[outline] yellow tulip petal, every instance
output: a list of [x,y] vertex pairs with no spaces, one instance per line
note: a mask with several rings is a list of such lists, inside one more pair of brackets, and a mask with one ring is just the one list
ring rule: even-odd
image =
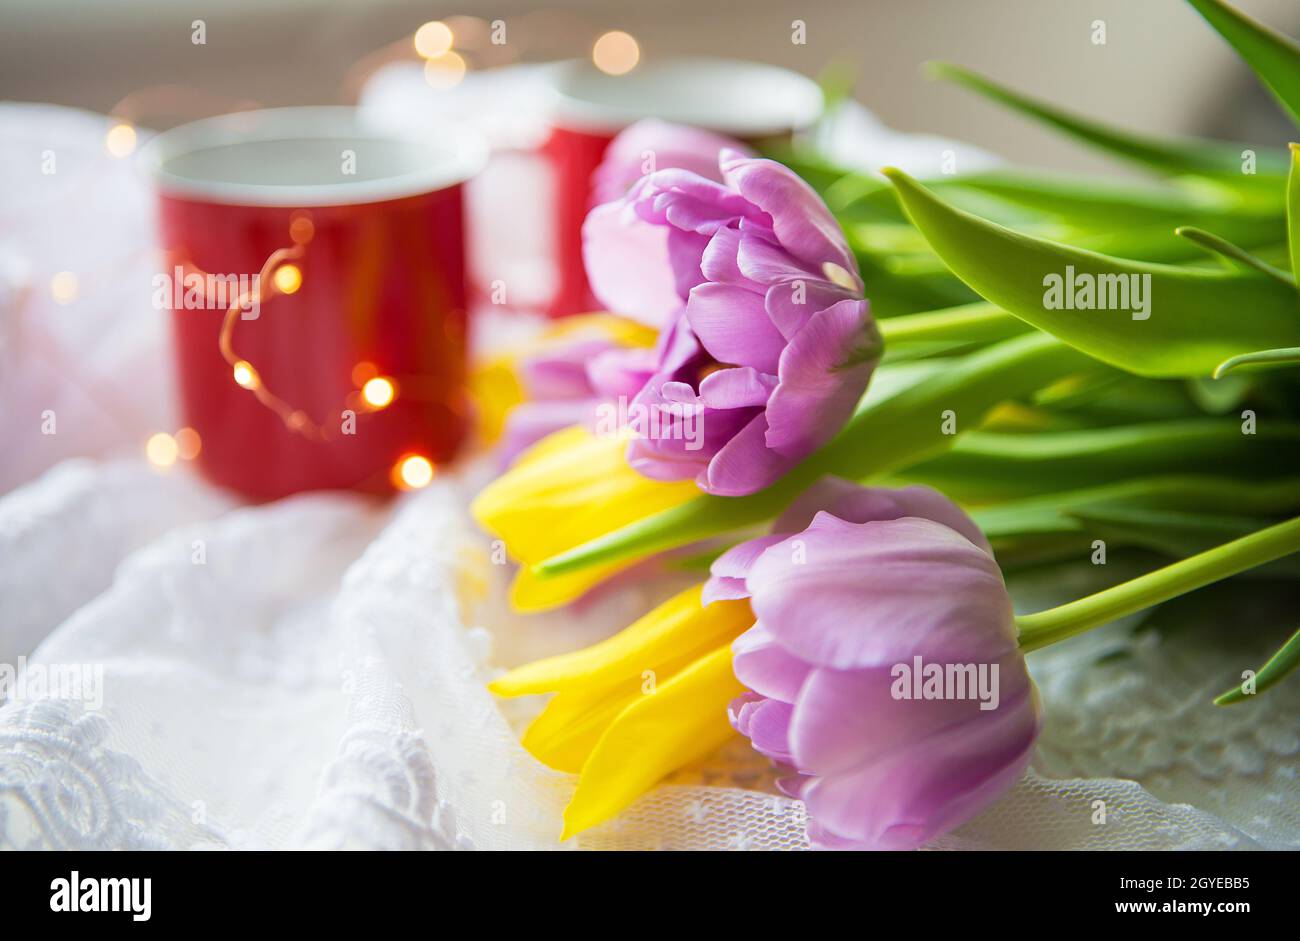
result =
[[533,662],[518,668],[493,682],[489,688],[500,696],[516,696],[567,689],[609,686],[623,680],[640,677],[645,670],[658,670],[672,661],[714,649],[721,643],[728,643],[753,624],[754,619],[747,601],[722,601],[703,607],[701,601],[702,585],[697,585],[677,594],[623,630],[604,641],[577,651]]
[[624,709],[601,737],[582,770],[579,785],[565,812],[562,840],[612,818],[669,773],[702,758],[726,742],[733,733],[727,717],[727,704],[744,690],[733,674],[731,648],[726,644],[704,657],[659,686],[655,693],[642,696]]
[[[589,431],[578,424],[551,433],[540,439],[517,456],[511,468],[512,472],[553,455],[564,452],[570,448],[586,444],[592,437]],[[476,506],[480,498],[475,499]],[[484,493],[490,488],[485,488]]]
[[635,564],[637,559],[603,566],[595,566],[562,576],[537,577],[530,569],[522,568],[517,572],[510,588],[509,600],[512,610],[521,613],[535,613],[554,609],[575,600],[597,585]]
[[[550,435],[524,454],[515,466],[484,488],[471,504],[471,513],[483,528],[503,539],[510,556],[526,568],[554,555],[641,518],[682,503],[698,495],[698,489],[692,481],[666,483],[645,478],[630,467],[625,458],[626,439],[596,435],[576,425]],[[512,593],[512,602],[523,610],[545,610],[574,600],[599,581],[635,562],[626,560],[603,570],[559,578],[522,574]]]
[[545,764],[556,769],[573,773],[580,772],[602,735],[626,708],[641,697],[655,695],[656,685],[668,682],[715,648],[716,644],[643,670],[635,676],[604,685],[576,686],[557,693],[526,730],[521,742],[528,751]]
[[525,395],[511,356],[499,356],[483,362],[472,369],[469,380],[469,390],[476,407],[475,412],[481,438],[485,444],[492,444],[499,439],[504,430],[507,415],[514,407],[524,401]]
[[612,722],[641,692],[632,684],[620,684],[614,688],[592,691],[573,690],[557,694],[529,726],[521,741],[526,750],[547,766],[571,773],[579,773],[596,744]]
[[515,558],[535,562],[573,545],[699,495],[699,490],[692,481],[664,482],[648,479],[631,468],[625,459],[626,438],[596,435],[578,425],[548,435],[521,456],[517,463],[481,491],[471,505],[471,513],[482,526],[506,539]]
[[630,319],[606,312],[566,316],[548,328],[543,335],[543,341],[565,340],[584,333],[598,333],[623,346],[648,348],[654,346],[658,336],[655,329]]

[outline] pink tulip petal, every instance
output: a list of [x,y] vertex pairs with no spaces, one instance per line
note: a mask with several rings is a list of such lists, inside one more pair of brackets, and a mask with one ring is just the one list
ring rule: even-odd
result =
[[772,534],[747,540],[732,547],[715,559],[710,568],[711,575],[723,577],[746,578],[751,567],[768,547],[781,543],[786,539],[783,534]]
[[695,127],[673,124],[653,119],[646,119],[626,128],[611,142],[593,179],[594,199],[598,204],[621,198],[635,182],[660,169],[678,168],[720,182],[719,155],[723,149],[743,149],[742,145],[726,137]]
[[818,271],[828,261],[838,265],[851,275],[856,277],[857,265],[838,223],[812,188],[788,168],[771,160],[750,158],[733,151],[723,151],[721,162],[724,180],[750,202],[770,216],[777,239],[793,257]]
[[[713,235],[702,255],[701,264],[702,273],[706,281],[745,286],[746,279],[738,267],[737,256],[740,244],[740,234],[737,228],[723,228]],[[761,291],[761,285],[752,285],[753,289],[756,293]]]
[[703,235],[711,235],[724,226],[736,224],[747,215],[762,219],[762,214],[745,198],[726,186],[684,170],[664,169],[648,176],[628,195],[637,215],[647,222],[673,227]]
[[769,698],[792,704],[800,697],[800,690],[812,671],[808,664],[785,651],[761,624],[757,624],[733,641],[733,669],[738,680],[755,692]]
[[977,546],[992,555],[992,549],[983,533],[969,516],[947,497],[931,487],[916,485],[900,488],[866,487],[837,477],[827,476],[820,480],[801,495],[779,516],[773,526],[773,531],[791,533],[804,530],[818,512],[824,511],[846,522],[856,523],[914,517],[933,520],[959,532]]
[[847,289],[822,280],[806,279],[772,284],[767,290],[765,296],[765,307],[772,322],[787,340],[793,339],[804,327],[815,314],[842,301],[849,300],[861,300],[860,296]]
[[781,763],[790,763],[788,730],[792,709],[791,704],[771,699],[764,699],[752,705],[746,719],[746,730],[741,733],[746,735],[755,749],[772,760]]
[[917,741],[882,760],[871,762],[851,773],[820,776],[803,792],[808,811],[825,829],[843,839],[858,841],[869,847],[884,849],[913,849],[970,819],[997,799],[1020,778],[1029,761],[1040,722],[1036,696],[1030,694],[1008,708],[986,713],[979,723],[969,723]]
[[707,580],[702,590],[701,601],[702,605],[706,606],[716,601],[729,600],[738,600],[747,598],[749,594],[743,578],[739,578],[727,576],[714,576]]
[[630,398],[636,395],[654,373],[657,365],[654,351],[641,348],[628,349],[620,348],[608,350],[591,357],[585,365],[588,385],[603,397],[614,398],[621,396]]
[[[930,520],[910,517],[854,525],[820,512],[807,530],[765,550],[750,571],[748,581],[757,618],[767,624],[785,648],[814,665],[839,669],[890,666],[919,654],[932,661],[992,662],[1016,647],[1016,629],[1011,606],[995,561],[958,532]],[[802,556],[792,552],[791,541],[802,542]]]
[[706,351],[718,362],[751,367],[775,375],[786,343],[768,318],[764,305],[763,296],[739,287],[714,283],[705,283],[692,290],[687,301],[686,315],[691,328]]
[[593,424],[599,402],[594,398],[582,399],[564,399],[552,401],[525,402],[512,409],[507,417],[499,449],[500,459],[507,465],[525,450],[551,433],[577,424],[588,425]]
[[706,282],[701,270],[701,258],[710,241],[709,236],[673,229],[668,229],[668,253],[675,291],[678,297],[685,300],[693,287]]
[[[880,355],[881,342],[865,301],[845,300],[814,315],[781,353],[779,368],[780,382],[768,403],[767,446],[783,454],[803,458],[833,436],[851,416],[863,394]],[[708,288],[707,284],[693,292],[691,297]]]
[[[803,790],[814,780],[810,776],[799,774],[778,778],[775,782],[777,789],[786,796],[796,800],[802,800]],[[813,824],[810,820],[808,829],[811,836]]]
[[[907,695],[921,689],[904,681],[915,677],[914,661],[907,659],[898,664],[909,669],[896,678],[894,666],[845,671],[813,669],[799,691],[791,736],[797,765],[820,775],[840,773],[865,763],[884,760],[895,751],[966,723],[976,730],[982,717],[993,710],[981,709],[978,684],[961,691],[972,698],[954,699],[894,699],[896,684],[904,684]],[[992,663],[997,665],[996,708],[1012,708],[1029,694],[1030,683],[1021,655],[1016,651],[985,665],[987,682],[993,682]],[[948,662],[933,661],[937,665],[946,669]]]
[[782,247],[771,233],[765,233],[766,237],[755,234],[742,237],[737,245],[736,258],[737,267],[742,276],[760,284],[771,284],[797,280],[825,280],[821,271],[811,271]]
[[583,224],[583,256],[589,282],[596,297],[606,309],[657,328],[665,326],[682,306],[684,300],[675,289],[676,278],[669,252],[669,229],[641,221],[622,203],[611,203],[591,210]]
[[699,398],[707,407],[715,409],[730,409],[748,407],[761,407],[767,404],[768,398],[777,385],[777,377],[762,373],[751,367],[746,366],[719,370],[710,374],[700,383]]
[[706,468],[696,480],[707,493],[724,496],[743,496],[756,492],[773,483],[792,467],[798,461],[779,455],[765,445],[766,419],[761,412],[734,435],[716,452]]

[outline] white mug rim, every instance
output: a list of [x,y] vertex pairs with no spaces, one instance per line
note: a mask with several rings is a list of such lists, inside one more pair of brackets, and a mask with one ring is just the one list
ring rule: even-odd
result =
[[[554,123],[566,128],[614,133],[640,120],[653,118],[675,123],[683,123],[738,137],[751,138],[800,130],[811,126],[823,112],[824,98],[820,88],[811,78],[784,67],[748,60],[703,56],[666,57],[642,64],[624,75],[614,76],[599,72],[588,59],[568,60],[554,64],[551,80]],[[721,110],[714,116],[699,117],[704,111],[694,111],[690,117],[682,117],[647,95],[644,104],[620,106],[582,96],[574,86],[583,78],[603,82],[639,82],[656,73],[691,72],[702,70],[728,71],[738,77],[762,77],[769,81],[783,83],[792,90],[794,101],[780,107],[743,112]]]
[[[150,176],[163,194],[220,204],[291,208],[311,208],[374,203],[433,193],[469,181],[487,164],[489,149],[481,134],[466,125],[439,118],[423,123],[418,133],[395,130],[391,125],[369,124],[362,110],[351,106],[297,106],[227,113],[190,122],[155,135],[140,149],[138,165]],[[366,135],[396,142],[426,145],[445,152],[445,159],[431,161],[429,166],[394,175],[321,184],[252,183],[202,179],[168,171],[167,162],[181,155],[237,143],[301,138],[327,140]]]

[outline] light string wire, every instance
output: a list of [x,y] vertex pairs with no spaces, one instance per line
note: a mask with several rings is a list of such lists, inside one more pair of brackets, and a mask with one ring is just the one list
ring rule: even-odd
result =
[[[290,226],[290,236],[295,244],[274,250],[266,259],[248,289],[233,297],[225,311],[218,337],[218,349],[226,363],[230,366],[235,383],[253,394],[258,402],[276,414],[290,431],[316,441],[327,441],[335,437],[330,425],[313,420],[303,409],[296,407],[274,392],[263,379],[255,364],[234,348],[234,331],[244,312],[254,304],[259,311],[278,295],[297,293],[305,277],[299,267],[290,263],[301,261],[314,234],[314,227],[307,212],[300,210],[294,214]],[[344,400],[345,409],[349,409],[359,418],[369,413],[383,410],[397,398],[394,381],[376,371],[361,382],[361,395],[354,393]],[[209,275],[190,261],[181,266],[201,278],[205,297],[211,299]],[[291,268],[293,272],[282,286],[279,276]]]
[[[262,379],[255,365],[235,351],[233,343],[235,327],[247,305],[254,302],[260,311],[262,305],[283,292],[278,289],[274,276],[282,264],[305,256],[305,241],[289,247],[277,249],[268,256],[248,291],[239,294],[233,299],[224,316],[218,339],[218,347],[223,358],[231,367],[236,383],[251,392],[259,403],[276,413],[289,430],[315,440],[327,440],[329,435],[324,426],[314,421],[301,409],[295,408],[271,390]],[[264,290],[262,285],[270,283],[270,290]]]

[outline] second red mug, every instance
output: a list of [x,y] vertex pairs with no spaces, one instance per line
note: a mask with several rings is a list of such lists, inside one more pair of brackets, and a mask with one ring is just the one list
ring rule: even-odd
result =
[[556,190],[555,241],[559,284],[548,313],[558,316],[591,310],[594,304],[583,268],[581,226],[591,205],[591,178],[611,140],[624,128],[647,117],[696,126],[746,142],[784,137],[812,125],[822,112],[823,98],[817,83],[795,72],[760,63],[710,58],[678,58],[644,64],[624,75],[614,76],[598,71],[590,62],[577,60],[558,65],[554,74],[554,105],[551,131],[542,151],[553,168]]

